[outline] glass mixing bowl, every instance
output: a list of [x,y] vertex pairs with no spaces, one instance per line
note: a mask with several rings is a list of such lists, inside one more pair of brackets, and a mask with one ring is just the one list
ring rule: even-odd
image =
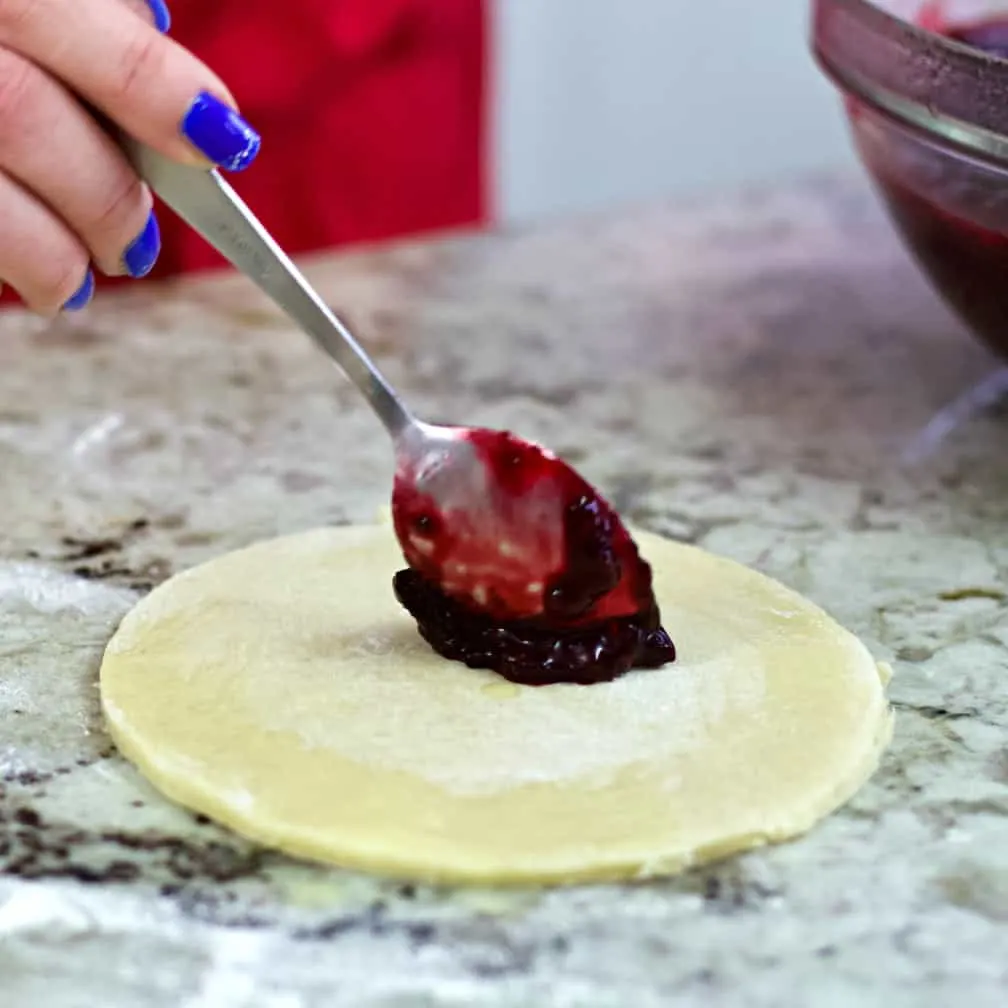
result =
[[813,46],[820,65],[842,91],[856,146],[906,244],[943,297],[981,339],[1008,358],[1008,0],[814,0]]

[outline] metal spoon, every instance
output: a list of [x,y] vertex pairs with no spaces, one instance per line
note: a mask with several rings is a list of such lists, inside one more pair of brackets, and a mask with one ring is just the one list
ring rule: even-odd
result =
[[431,439],[440,442],[439,429],[416,419],[343,323],[334,314],[242,200],[218,172],[181,165],[132,139],[122,138],[122,146],[138,172],[160,199],[268,296],[332,358],[361,391],[396,443],[405,437],[422,444]]
[[[538,570],[563,562],[565,498],[543,490],[523,497],[501,489],[497,459],[475,446],[473,428],[433,425],[416,419],[353,336],[218,172],[180,165],[130,138],[121,138],[122,148],[154,193],[295,321],[341,368],[362,393],[393,439],[396,458],[396,476],[392,502],[397,535],[410,566],[430,568],[436,553],[439,584],[482,610],[492,583],[496,602],[510,596],[509,612],[516,617],[535,615],[543,606]],[[528,451],[555,475],[574,471],[539,446],[513,438],[517,450]],[[563,478],[543,482],[559,487]],[[450,536],[439,536],[449,524]]]
[[472,453],[465,442],[466,428],[432,425],[416,418],[344,324],[327,305],[234,190],[217,172],[177,164],[137,141],[124,137],[121,144],[138,172],[160,199],[268,296],[334,360],[364,396],[393,439],[397,459],[408,464],[420,478],[438,473],[442,491],[447,468],[463,461],[470,465]]

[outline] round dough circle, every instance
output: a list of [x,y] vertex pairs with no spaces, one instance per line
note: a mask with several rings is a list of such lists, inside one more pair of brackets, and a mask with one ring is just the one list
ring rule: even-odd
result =
[[526,688],[440,658],[424,643],[391,592],[391,577],[403,564],[391,527],[329,528],[267,541],[210,561],[163,583],[129,613],[108,645],[101,669],[101,703],[119,749],[167,796],[261,842],[299,856],[416,880],[468,882],[563,882],[667,875],[699,862],[802,833],[846,800],[874,770],[892,729],[880,669],[858,640],[800,595],[743,566],[647,533],[633,532],[651,565],[664,624],[678,645],[679,661],[658,671],[637,671],[606,685]]

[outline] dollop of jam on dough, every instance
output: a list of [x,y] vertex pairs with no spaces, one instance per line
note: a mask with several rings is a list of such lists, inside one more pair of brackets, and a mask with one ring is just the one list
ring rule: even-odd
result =
[[675,660],[675,645],[663,627],[652,585],[652,572],[616,513],[600,493],[568,465],[539,446],[504,432],[476,429],[467,435],[493,482],[492,514],[481,518],[493,522],[493,536],[471,528],[482,516],[441,512],[435,500],[415,491],[405,479],[394,494],[393,519],[409,567],[394,575],[395,596],[417,621],[419,632],[439,655],[475,668],[491,669],[513,682],[536,686],[562,682],[588,684],[613,680],[635,668],[655,669]]

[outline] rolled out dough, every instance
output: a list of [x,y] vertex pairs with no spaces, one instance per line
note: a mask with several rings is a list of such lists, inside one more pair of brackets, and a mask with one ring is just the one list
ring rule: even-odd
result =
[[678,645],[679,661],[658,671],[638,671],[607,685],[526,688],[440,658],[424,643],[392,595],[391,576],[403,563],[390,527],[322,529],[253,545],[176,576],[141,601],[122,623],[105,652],[100,691],[109,727],[120,749],[167,796],[256,840],[296,855],[405,878],[456,882],[545,883],[662,875],[739,850],[796,836],[844,802],[871,775],[892,732],[880,669],[860,642],[808,601],[768,578],[722,558],[640,531],[633,533],[652,566],[664,624]]

